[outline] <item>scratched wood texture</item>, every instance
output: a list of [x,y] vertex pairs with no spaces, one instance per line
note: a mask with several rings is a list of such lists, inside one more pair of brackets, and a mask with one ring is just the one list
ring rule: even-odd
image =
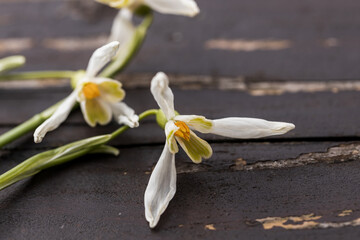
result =
[[[172,75],[176,109],[183,114],[201,114],[211,118],[242,116],[292,122],[296,124],[296,129],[286,135],[253,140],[237,140],[201,134],[213,146],[214,156],[198,165],[192,164],[183,152],[177,153],[178,190],[155,230],[150,230],[144,217],[143,196],[151,172],[163,148],[164,135],[151,118],[144,121],[140,128],[128,131],[111,143],[121,151],[120,156],[89,155],[43,172],[0,192],[0,239],[7,239],[290,239],[356,239],[360,237],[360,129],[360,117],[358,105],[360,101],[359,43],[360,3],[354,0],[308,1],[242,1],[230,0],[223,2],[198,0],[202,13],[194,19],[156,14],[155,22],[141,51],[123,76],[118,76],[127,90],[126,102],[138,112],[157,106],[149,93],[149,80],[159,69]],[[91,51],[105,41],[115,11],[90,1],[36,0],[1,0],[0,5],[0,57],[10,54],[23,54],[28,57],[27,70],[48,69],[73,69],[84,68]],[[46,81],[42,83],[0,84],[0,134],[66,96],[71,91],[66,81]],[[73,113],[61,128],[49,134],[42,144],[34,144],[29,134],[0,150],[0,172],[4,172],[34,154],[79,139],[113,131],[118,126],[114,123],[104,127],[90,128],[84,124],[79,111]]]

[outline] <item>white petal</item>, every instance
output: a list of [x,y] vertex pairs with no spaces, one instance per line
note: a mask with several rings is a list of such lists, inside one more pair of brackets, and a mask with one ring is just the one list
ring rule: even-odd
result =
[[175,154],[176,153],[179,151],[177,143],[175,139],[175,135],[174,134],[180,129],[174,123],[174,121],[170,120],[166,123],[165,127],[165,131],[166,139],[167,144],[169,147],[170,152]]
[[114,20],[113,23],[111,30],[111,34],[109,38],[109,41],[117,41],[120,43],[120,47],[124,46],[132,39],[133,35],[135,32],[135,27],[132,22],[132,12],[127,8],[123,8],[123,9],[119,11]]
[[138,127],[139,125],[139,119],[138,115],[135,114],[135,111],[126,104],[122,102],[118,102],[120,103],[111,104],[114,116],[116,120],[119,124],[124,124],[130,127],[131,128]]
[[185,122],[190,129],[198,131],[202,133],[209,133],[212,128],[213,125],[212,120],[207,119],[203,116],[195,115],[179,115],[175,116],[174,120],[178,121],[182,121]]
[[199,13],[199,9],[195,1],[193,0],[144,0],[145,4],[157,11],[164,14],[168,14],[183,15],[187,16],[192,17],[198,14]]
[[175,155],[169,152],[167,144],[166,143],[163,151],[151,175],[148,185],[146,189],[144,198],[145,210],[145,215],[146,219],[149,223],[150,228],[154,228],[157,224],[159,220],[161,215],[166,209],[170,201],[174,197],[176,190],[176,176],[175,159]]
[[232,117],[230,118],[226,118],[214,120],[212,121],[213,125],[209,133],[211,133],[223,136],[234,138],[257,138],[275,135],[280,135],[285,133],[295,128],[294,124],[282,122],[277,122],[267,121],[262,119],[250,118],[238,118]]
[[96,76],[97,73],[115,56],[117,51],[119,47],[119,42],[115,41],[113,41],[95,50],[89,61],[88,66],[86,72],[87,77],[91,78]]
[[59,106],[50,118],[49,118],[38,127],[35,131],[33,137],[34,135],[34,142],[36,143],[40,143],[45,136],[47,132],[51,131],[57,128],[62,122],[66,120],[66,119],[70,113],[76,102],[76,91],[73,91]]
[[153,78],[151,82],[151,92],[159,106],[164,113],[168,120],[173,118],[174,116],[175,118],[174,103],[174,96],[170,88],[169,87],[169,80],[167,76],[167,75],[162,72],[158,72]]

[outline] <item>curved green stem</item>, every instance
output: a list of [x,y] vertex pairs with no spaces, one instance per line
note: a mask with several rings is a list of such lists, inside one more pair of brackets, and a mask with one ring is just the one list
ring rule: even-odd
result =
[[13,73],[15,74],[0,75],[0,80],[2,81],[9,80],[7,81],[14,80],[22,80],[51,78],[72,78],[76,71],[28,71],[30,72]]
[[1,135],[0,136],[0,148],[13,141],[20,137],[26,133],[34,130],[47,119],[51,116],[58,106],[63,101],[59,102],[40,113],[33,116],[33,117],[12,129],[8,131]]
[[147,31],[151,24],[153,20],[153,16],[151,12],[149,12],[145,17],[141,24],[136,28],[132,41],[130,41],[128,46],[125,48],[128,50],[124,53],[120,53],[113,62],[108,65],[102,72],[99,76],[106,77],[106,76],[110,77],[115,75],[124,69],[140,48],[145,39]]

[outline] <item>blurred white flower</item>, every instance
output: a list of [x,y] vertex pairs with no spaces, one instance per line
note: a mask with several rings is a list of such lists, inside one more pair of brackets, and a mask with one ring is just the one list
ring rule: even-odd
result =
[[174,96],[169,86],[169,82],[168,78],[165,74],[160,72],[152,79],[151,86],[151,91],[156,101],[163,112],[167,120],[165,127],[166,142],[162,153],[152,173],[144,195],[145,209],[145,215],[151,229],[156,226],[162,213],[164,212],[176,191],[176,179],[175,156],[179,149],[178,143],[194,163],[200,163],[204,157],[205,160],[212,156],[212,150],[209,144],[205,141],[197,136],[192,130],[204,133],[210,133],[227,137],[238,138],[257,138],[283,134],[295,128],[292,123],[274,122],[253,118],[240,118],[234,117],[212,120],[207,119],[203,116],[195,115],[176,115],[174,108]]
[[41,142],[47,132],[54,130],[64,121],[65,121],[75,104],[79,102],[85,120],[90,126],[94,127],[98,123],[104,125],[110,122],[112,116],[113,114],[118,124],[125,124],[131,127],[138,127],[138,117],[131,108],[126,105],[125,103],[121,102],[125,96],[125,93],[120,82],[109,78],[97,77],[98,72],[114,57],[119,47],[119,42],[115,41],[102,46],[94,52],[89,61],[85,76],[84,76],[79,80],[75,89],[58,107],[52,116],[49,118],[36,129],[34,133],[34,141],[37,143]]
[[120,9],[121,8],[127,8],[133,11],[137,9],[140,5],[145,5],[156,11],[163,14],[167,14],[182,15],[192,17],[199,13],[199,8],[194,0],[95,0],[108,5],[112,7]]

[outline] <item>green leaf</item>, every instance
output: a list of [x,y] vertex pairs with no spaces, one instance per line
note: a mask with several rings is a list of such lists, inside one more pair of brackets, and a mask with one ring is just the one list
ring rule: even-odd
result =
[[36,174],[44,169],[64,163],[84,155],[88,153],[93,153],[98,152],[114,154],[119,153],[112,148],[108,146],[102,146],[106,143],[111,139],[111,135],[103,135],[85,139],[68,144],[61,147],[38,154],[26,160],[0,176],[0,190],[1,190],[21,180]]

